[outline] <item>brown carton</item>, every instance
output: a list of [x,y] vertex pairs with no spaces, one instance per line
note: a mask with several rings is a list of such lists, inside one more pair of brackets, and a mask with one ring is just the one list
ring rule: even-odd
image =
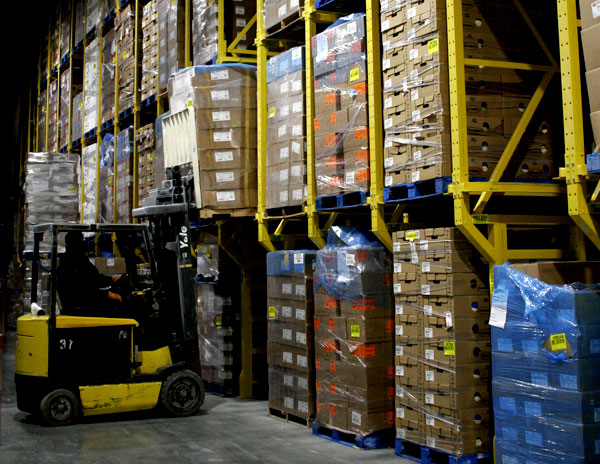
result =
[[345,323],[346,328],[345,333],[345,338],[350,341],[367,343],[392,340],[394,331],[394,324],[392,318],[374,319],[366,319],[356,317],[352,318],[346,318]]

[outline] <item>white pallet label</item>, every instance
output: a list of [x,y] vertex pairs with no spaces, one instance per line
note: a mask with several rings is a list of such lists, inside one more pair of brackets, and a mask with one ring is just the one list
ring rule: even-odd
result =
[[217,192],[217,202],[224,202],[235,201],[235,192],[231,191],[224,191],[222,192]]
[[214,154],[215,158],[215,162],[222,162],[233,161],[234,157],[232,151],[224,151],[222,152],[215,152]]
[[216,182],[218,183],[229,182],[233,182],[234,180],[234,172],[232,171],[227,171],[221,172],[217,171],[215,176],[216,178]]

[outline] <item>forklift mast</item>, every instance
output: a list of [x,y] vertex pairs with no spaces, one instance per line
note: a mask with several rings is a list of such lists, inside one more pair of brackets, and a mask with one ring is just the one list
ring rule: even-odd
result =
[[133,218],[148,219],[157,268],[158,290],[156,297],[161,313],[166,314],[169,325],[173,362],[183,362],[200,375],[200,370],[196,306],[193,284],[195,276],[195,257],[191,247],[191,238],[189,222],[189,212],[196,206],[192,203],[193,195],[193,175],[182,176],[178,167],[167,168],[166,178],[161,188],[152,190],[149,197],[143,199],[142,206],[132,211]]

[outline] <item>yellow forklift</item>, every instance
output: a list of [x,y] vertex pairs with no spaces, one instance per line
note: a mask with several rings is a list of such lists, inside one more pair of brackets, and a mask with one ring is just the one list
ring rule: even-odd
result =
[[[190,244],[189,213],[190,207],[180,175],[171,175],[170,188],[160,192],[145,206],[134,210],[133,217],[146,218],[149,224],[47,224],[35,226],[32,268],[32,313],[18,318],[15,379],[18,407],[21,411],[40,415],[49,425],[67,425],[84,416],[144,410],[160,407],[171,416],[187,416],[196,413],[204,401],[204,387],[201,377],[193,280],[195,275],[194,257]],[[113,259],[123,264],[125,273],[106,280],[113,285],[98,291],[120,296],[111,300],[100,298],[94,290],[76,304],[61,291],[60,265],[66,253],[58,254],[60,241],[69,232],[90,236],[98,235],[116,240],[121,256]],[[45,268],[40,260],[40,243],[50,244],[50,266]],[[45,302],[38,301],[38,284],[44,273]]]

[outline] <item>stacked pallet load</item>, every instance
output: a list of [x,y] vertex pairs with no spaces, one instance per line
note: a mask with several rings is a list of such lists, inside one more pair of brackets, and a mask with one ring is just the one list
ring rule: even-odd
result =
[[185,19],[184,2],[181,0],[158,0],[157,8],[158,16],[158,88],[160,93],[166,92],[170,75],[185,66],[184,46],[185,32]]
[[113,192],[114,178],[114,135],[111,133],[106,133],[103,138],[99,154],[99,168],[98,191],[98,210],[97,215],[101,223],[114,223],[114,196]]
[[72,140],[75,145],[75,141],[80,141],[83,135],[83,92],[79,89],[72,89],[75,90],[80,90],[73,96],[72,103]]
[[456,456],[475,455],[489,451],[491,442],[490,431],[489,389],[490,367],[489,289],[487,283],[487,268],[474,248],[456,228],[433,228],[398,232],[393,233],[395,310],[396,328],[396,434],[403,454],[411,456],[411,446],[424,446]]
[[202,208],[213,210],[251,209],[257,206],[257,163],[256,70],[252,65],[226,65],[200,66],[183,69],[169,79],[169,100],[171,117],[190,107],[194,114],[198,152],[199,172],[202,202]]
[[85,49],[84,82],[84,133],[87,134],[96,129],[98,120],[98,102],[99,62],[99,40],[97,38],[90,42]]
[[293,21],[301,17],[302,10],[305,4],[299,0],[264,0],[264,27],[267,34],[283,28]]
[[85,35],[85,0],[76,0],[74,10],[74,14],[73,23],[74,27],[73,44],[73,49],[79,51],[83,46],[83,42]]
[[86,26],[85,35],[90,34],[91,36],[92,31],[96,31],[96,29],[99,25],[101,20],[101,11],[100,0],[86,0]]
[[71,0],[61,0],[60,4],[61,12],[60,37],[60,52],[61,66],[62,64],[62,58],[68,58],[68,54],[70,53],[71,43]]
[[60,25],[61,21],[60,12],[60,2],[56,2],[53,6],[50,6],[51,21],[50,42],[50,57],[49,66],[51,71],[54,75],[58,70],[60,62],[60,38]]
[[71,81],[71,74],[69,69],[67,69],[60,74],[60,99],[58,119],[58,130],[59,136],[58,143],[58,147],[62,149],[68,143],[70,127],[69,126],[69,117]]
[[152,0],[143,8],[142,23],[142,66],[141,89],[141,100],[143,101],[153,95],[158,94],[158,70],[159,62],[158,53],[159,47],[158,0]]
[[82,176],[83,182],[82,186],[83,194],[83,201],[81,209],[82,223],[87,224],[94,224],[97,222],[96,213],[96,207],[98,171],[98,161],[97,144],[95,143],[82,148]]
[[131,214],[133,207],[133,163],[134,141],[134,128],[131,126],[118,133],[116,140],[115,154],[116,172],[115,181],[116,213],[117,223],[131,223]]
[[134,103],[134,99],[136,67],[140,67],[135,55],[136,47],[136,39],[141,42],[139,34],[136,34],[136,28],[135,5],[129,4],[123,9],[119,11],[115,20],[115,32],[118,54],[117,58],[119,95],[118,102],[119,113],[130,109]]
[[355,435],[356,442],[363,442],[365,436],[371,436],[373,441],[382,441],[394,427],[394,370],[392,268],[391,257],[370,232],[350,227],[333,226],[330,230],[326,247],[317,252],[317,265],[315,273],[315,314],[314,318],[317,407],[316,421],[320,431],[335,430]]
[[[450,111],[446,1],[434,0],[422,3],[396,1],[382,2],[381,23],[383,51],[382,62],[384,89],[384,126],[385,134],[384,163],[386,187],[452,176],[450,125]],[[469,174],[471,178],[486,179],[490,177],[530,100],[539,78],[509,69],[467,66],[465,70],[467,101],[467,138],[469,158]],[[519,27],[521,16],[515,5],[488,1],[463,0],[464,58],[537,63],[544,56],[533,37],[528,35],[528,26]],[[535,117],[505,171],[504,179],[551,180],[557,173],[552,146],[552,122]]]
[[37,100],[37,151],[46,151],[46,119],[47,105],[46,107],[47,99],[47,89],[43,89],[40,93]]
[[136,135],[136,139],[138,159],[138,199],[140,206],[143,199],[148,197],[149,191],[161,185],[160,183],[155,183],[156,176],[154,159],[155,157],[155,141],[154,124],[149,124],[140,128]]
[[306,180],[306,158],[304,72],[305,63],[304,46],[293,48],[270,59],[267,63],[267,100],[268,108],[267,131],[268,136],[267,159],[266,209],[303,205],[307,197]]
[[316,252],[308,250],[297,250],[293,251],[275,251],[267,254],[267,291],[268,345],[267,349],[269,390],[269,407],[273,415],[290,415],[310,424],[315,414],[315,372],[313,315],[314,311],[313,284],[313,274],[316,258]]
[[[340,19],[324,32],[311,38],[315,80],[314,87],[315,121],[314,119],[315,169],[318,197],[334,195],[351,192],[364,192],[355,199],[354,204],[362,204],[369,187],[369,146],[367,96],[367,72],[365,26],[365,14],[355,14]],[[330,197],[329,201],[317,200],[317,207],[337,206],[336,197]]]
[[597,1],[591,0],[579,0],[579,5],[581,17],[581,24],[582,28],[581,37],[586,71],[585,76],[587,84],[590,108],[590,115],[595,146],[600,146],[600,57],[597,51],[600,38],[600,5]]
[[58,79],[50,79],[48,85],[48,96],[49,100],[48,105],[48,125],[47,123],[48,130],[47,134],[48,140],[48,146],[51,151],[58,151],[58,109],[59,103],[58,99],[59,91]]
[[492,386],[494,411],[496,463],[544,462],[578,464],[600,462],[600,448],[599,441],[600,367],[599,363],[600,315],[597,309],[600,304],[597,281],[600,270],[597,262],[566,263],[548,262],[529,264],[495,266],[494,271],[495,290],[493,295],[490,322],[492,326]]
[[164,113],[156,118],[154,127],[155,153],[153,160],[155,177],[154,180],[154,185],[157,187],[162,185],[162,181],[165,180],[165,157],[164,152],[163,129],[163,118],[170,113]]
[[115,75],[116,53],[116,42],[115,29],[110,29],[103,37],[102,51],[103,55],[102,60],[102,72],[101,95],[101,120],[103,125],[114,118],[115,114]]

